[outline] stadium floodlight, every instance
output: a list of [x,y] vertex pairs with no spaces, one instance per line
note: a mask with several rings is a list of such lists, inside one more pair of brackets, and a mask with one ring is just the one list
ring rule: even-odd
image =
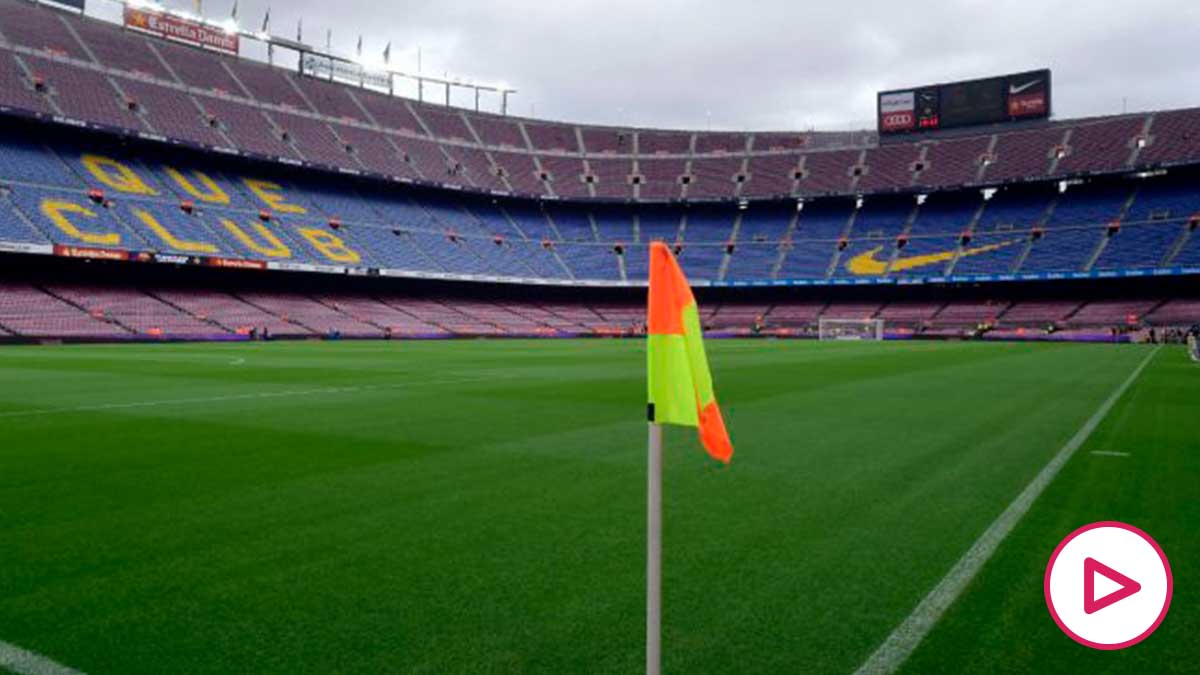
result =
[[884,321],[880,319],[827,319],[821,318],[819,322],[818,338],[823,341],[828,340],[869,340],[882,341],[884,337]]

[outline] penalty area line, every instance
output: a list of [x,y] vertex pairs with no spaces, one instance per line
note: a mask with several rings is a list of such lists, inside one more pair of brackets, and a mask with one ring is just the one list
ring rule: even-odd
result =
[[85,675],[81,671],[65,666],[39,654],[0,640],[0,667],[19,675]]
[[1075,434],[975,542],[940,581],[922,600],[912,612],[856,671],[856,675],[892,674],[906,661],[975,576],[1074,454],[1088,439],[1117,402],[1137,379],[1161,348],[1155,348],[1111,394]]

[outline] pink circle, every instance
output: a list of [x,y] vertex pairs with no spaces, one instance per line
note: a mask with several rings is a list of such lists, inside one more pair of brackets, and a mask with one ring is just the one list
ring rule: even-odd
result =
[[[1044,595],[1050,613],[1057,626],[1070,638],[1080,644],[1099,650],[1119,650],[1135,645],[1150,636],[1160,626],[1168,611],[1173,593],[1173,577],[1168,560],[1163,550],[1155,540],[1142,530],[1134,526],[1117,521],[1099,521],[1079,528],[1068,535],[1060,542],[1050,557],[1044,577]],[[1105,644],[1093,642],[1074,633],[1061,619],[1056,611],[1051,598],[1050,585],[1051,572],[1059,555],[1066,545],[1080,535],[1091,530],[1106,527],[1111,527],[1125,530],[1137,535],[1151,545],[1159,557],[1166,574],[1166,594],[1162,609],[1154,623],[1141,634],[1127,641],[1115,644]]]

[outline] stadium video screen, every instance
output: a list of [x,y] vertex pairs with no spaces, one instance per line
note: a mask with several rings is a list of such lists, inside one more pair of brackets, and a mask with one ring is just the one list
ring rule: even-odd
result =
[[878,97],[878,129],[881,134],[898,134],[929,130],[999,123],[1027,119],[1044,118],[1050,116],[1050,70],[1039,70],[1025,73],[880,93]]

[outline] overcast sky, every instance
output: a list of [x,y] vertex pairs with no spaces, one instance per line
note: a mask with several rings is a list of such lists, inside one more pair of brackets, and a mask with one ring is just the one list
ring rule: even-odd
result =
[[[512,0],[491,2],[464,0],[238,0],[241,25],[257,30],[270,3],[272,33],[294,38],[297,20],[303,16],[305,42],[323,47],[327,28],[332,28],[334,51],[352,55],[359,35],[364,35],[364,54],[377,58],[390,39],[393,67],[415,71],[419,45],[424,73],[509,83],[520,91],[511,100],[510,113],[584,122],[705,129],[838,129],[874,127],[875,91],[1046,67],[1053,69],[1056,117],[1200,105],[1200,0],[956,0],[948,2],[881,0]],[[227,17],[234,0],[203,0],[204,14],[216,18]],[[167,0],[168,7],[192,9],[195,0]]]

